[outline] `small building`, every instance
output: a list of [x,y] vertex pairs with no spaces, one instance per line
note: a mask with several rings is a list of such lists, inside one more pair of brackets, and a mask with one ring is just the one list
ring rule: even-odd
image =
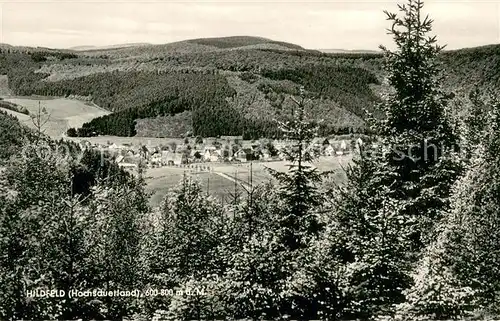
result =
[[173,161],[174,165],[179,165],[188,163],[187,162],[187,158],[185,153],[174,153],[173,157]]
[[173,154],[175,153],[168,151],[162,151],[161,154],[161,164],[164,166],[169,166],[174,165],[174,158]]
[[261,159],[266,160],[268,160],[272,158],[270,151],[267,149],[262,149],[260,153],[261,157]]
[[151,164],[160,165],[162,164],[162,154],[158,152],[154,152],[151,156],[150,158],[150,162]]
[[328,145],[325,149],[324,151],[324,155],[327,156],[334,156],[335,152],[335,150],[332,145]]
[[241,162],[247,162],[247,153],[242,149],[241,149],[234,153],[233,158]]
[[204,160],[210,162],[217,162],[222,160],[222,158],[218,150],[214,149],[216,150],[207,149],[204,154],[203,157]]
[[175,151],[178,152],[182,152],[188,149],[188,145],[186,144],[179,144],[178,146],[177,144]]

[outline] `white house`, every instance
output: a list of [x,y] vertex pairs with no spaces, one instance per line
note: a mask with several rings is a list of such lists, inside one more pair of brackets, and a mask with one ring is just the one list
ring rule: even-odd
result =
[[214,150],[208,149],[204,152],[203,159],[206,161],[213,162],[217,162],[221,160],[221,156],[217,149]]
[[174,156],[173,161],[175,165],[179,165],[187,163],[187,158],[185,154],[183,153],[174,153]]
[[173,165],[173,152],[167,151],[162,151],[161,154],[161,163],[163,166],[172,165]]
[[242,148],[235,153],[234,154],[234,159],[235,159],[241,162],[246,162],[247,160],[247,154]]
[[261,158],[264,160],[269,160],[271,158],[271,154],[268,149],[263,149],[261,152]]
[[335,149],[330,145],[329,145],[325,148],[324,153],[324,155],[327,156],[333,156],[335,153]]

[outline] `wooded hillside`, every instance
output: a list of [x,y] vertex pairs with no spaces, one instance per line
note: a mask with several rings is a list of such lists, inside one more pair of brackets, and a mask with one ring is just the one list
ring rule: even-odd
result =
[[[186,111],[192,112],[190,120],[185,117],[177,118],[184,123],[167,132],[176,136],[187,135],[185,128],[192,128],[192,135],[212,136],[245,134],[247,138],[272,137],[279,134],[268,121],[277,118],[290,103],[283,95],[295,93],[302,85],[319,107],[316,120],[326,119],[331,124],[321,127],[325,134],[365,131],[363,121],[367,116],[366,111],[378,113],[376,109],[385,86],[382,55],[372,53],[344,53],[330,54],[304,49],[299,46],[256,37],[228,37],[197,39],[165,45],[149,45],[126,48],[75,52],[5,47],[0,54],[0,73],[8,76],[10,89],[15,95],[87,96],[100,106],[115,113],[96,119],[84,125],[76,134],[84,136],[99,134],[130,136],[137,135],[136,119],[141,119],[141,128],[148,128],[148,134],[155,134],[154,118],[171,116]],[[440,53],[440,59],[444,67],[446,90],[463,95],[475,84],[496,90],[499,80],[500,46],[487,46]],[[235,85],[234,76],[246,81],[247,85]],[[278,47],[256,49],[251,46],[268,44]]]

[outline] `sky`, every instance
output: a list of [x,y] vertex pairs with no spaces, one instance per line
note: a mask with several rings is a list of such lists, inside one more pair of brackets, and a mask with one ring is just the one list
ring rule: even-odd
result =
[[[202,0],[190,1],[150,0],[0,0],[0,42],[14,45],[41,46],[55,48],[66,48],[85,45],[102,46],[127,43],[150,43],[159,44],[195,38],[244,35],[259,36],[294,43],[310,49],[361,49],[376,50],[380,44],[390,46],[391,40],[386,31],[390,26],[382,10],[397,12],[397,1],[377,1],[371,0],[357,1],[343,0],[303,1],[223,0],[216,1]],[[433,33],[438,36],[439,44],[446,44],[448,49],[453,49],[500,43],[500,0],[447,1],[439,0],[427,0],[425,10],[435,22]]]

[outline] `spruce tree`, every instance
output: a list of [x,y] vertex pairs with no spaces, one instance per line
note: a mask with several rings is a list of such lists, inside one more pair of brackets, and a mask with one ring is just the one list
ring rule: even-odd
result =
[[392,314],[394,304],[404,302],[403,290],[411,285],[410,272],[421,251],[431,241],[435,225],[449,207],[450,190],[460,171],[460,164],[456,161],[454,152],[458,139],[448,118],[447,103],[448,96],[440,89],[440,72],[436,57],[443,48],[436,44],[436,38],[426,36],[432,29],[432,20],[421,16],[424,3],[420,0],[409,0],[407,4],[398,6],[403,16],[386,12],[388,20],[392,22],[392,27],[389,31],[395,41],[396,51],[390,51],[383,47],[386,59],[385,65],[391,91],[385,95],[381,108],[385,115],[384,119],[373,124],[372,129],[378,136],[378,141],[372,146],[362,146],[359,157],[347,171],[348,183],[339,190],[338,204],[332,226],[336,226],[340,231],[329,236],[339,248],[329,250],[335,261],[346,262],[346,272],[341,278],[347,289],[343,294],[347,303],[342,314],[350,318]]
[[448,112],[448,97],[439,86],[442,81],[437,56],[444,48],[436,44],[436,37],[428,36],[432,29],[432,20],[427,16],[422,18],[423,0],[408,0],[407,5],[398,5],[403,17],[393,13],[386,12],[387,18],[393,24],[389,32],[393,37],[397,50],[391,51],[384,48],[389,83],[393,89],[381,106],[387,116],[378,128],[386,150],[384,163],[380,164],[386,169],[381,182],[390,187],[389,196],[402,202],[402,213],[416,220],[416,224],[412,238],[414,251],[419,251],[428,243],[434,223],[441,218],[441,213],[448,208],[450,189],[460,171],[460,166],[454,160],[454,151],[457,147],[458,138],[450,122]]
[[486,121],[480,124],[475,120],[467,124],[469,136],[473,135],[481,138],[481,140],[470,139],[468,148],[471,152],[466,163],[466,174],[459,179],[454,187],[452,207],[442,223],[438,240],[427,249],[426,254],[420,263],[415,276],[415,286],[407,291],[407,303],[399,307],[399,314],[408,318],[415,317],[423,317],[446,318],[470,316],[474,310],[482,310],[488,317],[497,316],[500,312],[498,308],[500,285],[498,279],[500,256],[500,235],[498,228],[500,221],[500,187],[498,181],[500,169],[500,102],[495,98],[488,102],[475,99],[478,92],[471,96],[474,109],[492,110],[479,118]]
[[318,189],[318,184],[322,179],[322,175],[312,163],[317,159],[312,148],[313,140],[317,137],[318,125],[307,119],[306,104],[306,98],[303,93],[299,100],[293,99],[296,109],[292,111],[292,115],[287,120],[278,122],[281,131],[285,139],[290,142],[290,146],[283,152],[288,162],[288,172],[281,172],[269,169],[270,173],[279,183],[279,194],[285,204],[279,223],[282,229],[282,242],[286,249],[293,250],[306,246],[309,239],[316,236],[321,229],[315,210],[322,204],[322,196]]

